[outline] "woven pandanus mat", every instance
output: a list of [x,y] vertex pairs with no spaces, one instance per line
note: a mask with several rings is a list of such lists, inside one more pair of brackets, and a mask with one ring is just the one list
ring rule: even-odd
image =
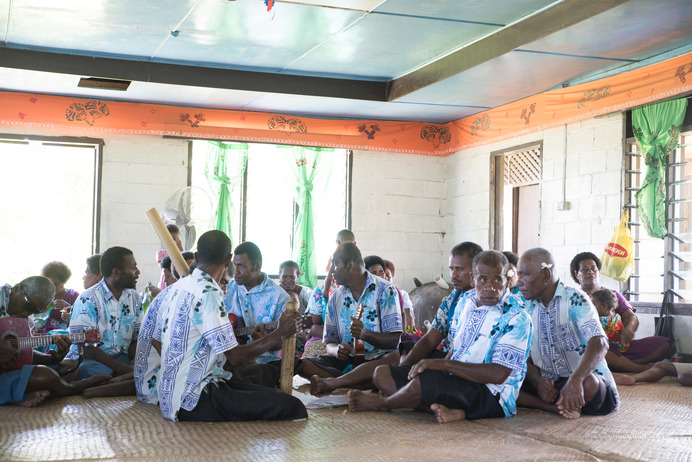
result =
[[0,410],[0,460],[55,461],[120,460],[134,461],[285,460],[365,461],[418,460],[560,460],[571,461],[594,460],[690,460],[692,447],[692,388],[683,388],[673,381],[623,388],[621,409],[608,417],[586,417],[573,421],[540,412],[522,409],[515,418],[456,422],[442,425],[435,423],[431,415],[412,411],[385,413],[350,413],[342,407],[310,411],[309,420],[293,422],[199,423],[176,423],[164,420],[157,407],[140,403],[133,397],[86,399],[73,397],[47,402],[32,410],[4,405]]

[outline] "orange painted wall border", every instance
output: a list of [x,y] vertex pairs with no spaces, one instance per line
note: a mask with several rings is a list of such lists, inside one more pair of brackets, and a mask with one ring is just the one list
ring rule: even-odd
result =
[[0,126],[58,130],[67,135],[100,137],[108,133],[259,142],[340,148],[436,156],[446,156],[459,151],[638,106],[692,91],[692,52],[650,66],[572,87],[546,92],[445,124],[411,122],[322,119],[269,113],[182,107],[0,91]]

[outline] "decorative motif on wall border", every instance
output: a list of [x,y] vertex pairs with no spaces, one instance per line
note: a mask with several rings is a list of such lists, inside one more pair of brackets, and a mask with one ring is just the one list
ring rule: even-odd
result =
[[71,122],[76,121],[85,121],[88,125],[93,126],[96,119],[108,116],[110,112],[106,104],[102,102],[94,101],[89,101],[85,103],[72,103],[66,110],[66,119]]

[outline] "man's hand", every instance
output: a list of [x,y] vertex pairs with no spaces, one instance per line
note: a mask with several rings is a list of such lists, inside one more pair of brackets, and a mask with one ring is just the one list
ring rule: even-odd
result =
[[555,401],[558,396],[560,392],[555,386],[553,382],[547,379],[541,379],[537,386],[538,397],[544,401],[551,403]]
[[289,315],[285,313],[282,314],[279,320],[279,325],[276,331],[282,338],[290,337],[296,333],[296,323],[300,315],[298,312]]
[[363,338],[363,334],[366,330],[362,322],[363,321],[358,320],[352,316],[349,317],[353,321],[350,327],[350,331],[352,336],[357,339],[362,340]]
[[17,360],[18,351],[10,344],[9,340],[4,339],[0,339],[0,370],[6,369],[12,366],[12,364]]
[[437,359],[424,359],[413,365],[408,375],[408,379],[411,380],[421,373],[426,370],[440,370],[443,360]]
[[54,351],[53,349],[49,350],[49,354],[53,363],[56,364],[60,363],[65,357],[69,351],[69,349],[71,342],[67,335],[61,335],[54,342],[57,348]]
[[254,342],[261,338],[265,336],[266,336],[266,331],[265,324],[261,324],[254,327],[250,334]]
[[337,345],[336,355],[337,359],[342,360],[347,360],[350,356],[353,351],[353,347],[349,344],[343,344],[343,343]]
[[559,393],[560,396],[556,403],[560,411],[566,410],[567,411],[574,411],[579,412],[585,404],[584,396],[583,381],[578,379],[573,380],[574,376],[571,376]]

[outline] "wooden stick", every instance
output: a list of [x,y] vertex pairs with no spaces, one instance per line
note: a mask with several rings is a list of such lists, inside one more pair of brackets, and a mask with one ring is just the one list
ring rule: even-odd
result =
[[151,225],[158,236],[162,244],[167,252],[178,272],[181,276],[185,276],[189,275],[189,267],[186,262],[161,218],[155,207],[145,212],[145,213]]
[[[292,394],[293,385],[294,367],[296,339],[296,333],[291,336],[283,339],[282,350],[280,385],[281,391],[288,394]],[[292,315],[298,311],[299,302],[291,301],[287,301],[285,308],[285,315]]]

